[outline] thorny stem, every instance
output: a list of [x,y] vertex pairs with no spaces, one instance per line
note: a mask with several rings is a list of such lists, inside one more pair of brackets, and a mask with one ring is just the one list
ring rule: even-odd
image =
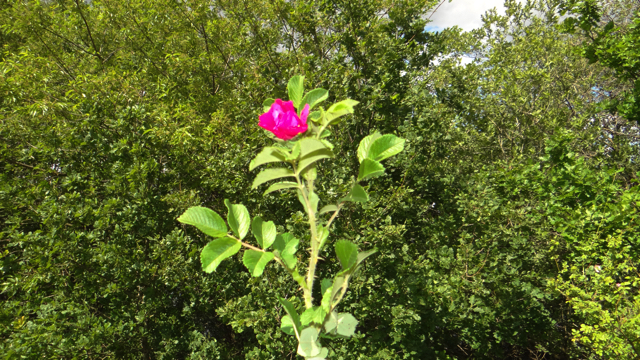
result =
[[[312,207],[308,198],[305,194],[305,200],[307,204],[309,222],[311,234],[311,251],[307,276],[307,286],[309,293],[308,299],[305,297],[305,305],[307,309],[313,307],[312,298],[312,292],[318,258],[318,250],[317,227],[315,215],[315,211]],[[308,192],[309,194],[313,193],[313,180],[308,180],[307,183]]]

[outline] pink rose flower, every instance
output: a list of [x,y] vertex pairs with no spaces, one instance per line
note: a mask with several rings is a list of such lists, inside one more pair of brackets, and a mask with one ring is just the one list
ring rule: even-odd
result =
[[289,140],[301,133],[306,132],[308,127],[307,123],[307,119],[309,112],[309,104],[306,104],[301,113],[299,118],[293,106],[293,101],[288,101],[284,102],[280,99],[276,99],[269,110],[269,111],[263,114],[259,118],[259,126],[271,132],[277,137],[284,140]]

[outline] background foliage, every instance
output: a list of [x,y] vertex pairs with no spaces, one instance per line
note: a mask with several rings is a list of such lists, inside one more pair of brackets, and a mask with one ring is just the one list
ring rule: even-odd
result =
[[[303,233],[303,211],[294,196],[248,191],[254,174],[247,171],[250,160],[267,141],[256,121],[265,97],[286,97],[286,82],[293,74],[304,74],[310,87],[329,88],[331,101],[348,97],[360,101],[355,115],[342,124],[335,143],[344,157],[320,169],[324,176],[317,190],[330,199],[341,197],[357,164],[355,152],[359,140],[375,130],[407,138],[407,150],[386,165],[390,176],[369,182],[370,204],[345,208],[333,240],[348,239],[363,248],[380,248],[354,281],[343,305],[361,321],[355,338],[334,343],[335,359],[633,359],[640,356],[640,323],[638,209],[638,114],[632,98],[637,88],[637,53],[614,44],[637,44],[637,2],[596,3],[588,28],[569,32],[559,25],[557,2],[507,2],[507,14],[486,13],[484,27],[466,34],[455,28],[436,33],[423,30],[436,1],[263,1],[259,0],[179,1],[24,1],[0,0],[0,222],[1,281],[0,304],[0,354],[5,358],[88,358],[295,359],[293,340],[278,329],[283,312],[274,296],[291,296],[295,286],[274,267],[259,279],[251,278],[239,261],[227,261],[212,275],[201,272],[198,255],[208,239],[175,220],[189,206],[202,205],[224,214],[223,198],[247,205],[252,215],[275,221],[285,231]],[[339,264],[324,260],[319,277],[337,272]],[[610,34],[623,42],[590,37],[581,30]],[[462,56],[474,57],[470,65],[460,65]],[[584,18],[576,7],[576,24]]]

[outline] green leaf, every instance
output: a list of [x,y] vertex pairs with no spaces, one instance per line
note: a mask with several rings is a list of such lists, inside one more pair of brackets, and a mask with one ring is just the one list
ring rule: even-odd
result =
[[326,145],[320,140],[312,138],[304,138],[299,141],[301,152],[301,156],[304,157],[316,151],[320,150],[327,149]]
[[301,150],[301,146],[300,141],[296,141],[295,144],[292,149],[290,155],[287,156],[287,160],[297,160],[300,155]]
[[321,120],[322,114],[322,112],[320,111],[315,111],[310,113],[308,119],[316,123],[317,123]]
[[368,251],[358,253],[357,259],[356,266],[360,266],[365,259],[377,252],[377,249],[373,249]]
[[357,105],[360,102],[348,99],[334,104],[326,111],[325,118],[328,123],[332,123],[336,119],[340,117],[348,114],[352,114],[354,111],[353,106]]
[[371,144],[377,139],[381,137],[380,133],[376,131],[376,132],[372,134],[367,136],[360,141],[359,146],[357,152],[358,159],[360,163],[366,158],[370,148]]
[[318,196],[315,192],[311,192],[309,195],[309,200],[311,208],[311,210],[314,212],[312,213],[317,213],[317,209],[319,201],[319,197]]
[[298,163],[297,173],[299,174],[310,165],[322,159],[335,157],[332,151],[326,148],[324,149],[315,151],[301,158]]
[[299,110],[301,109],[301,102],[303,97],[304,89],[304,76],[295,75],[291,78],[288,83],[287,88],[289,96],[289,100],[293,101],[295,108]]
[[328,348],[322,347],[320,353],[316,356],[312,357],[308,357],[304,360],[325,360],[327,357],[329,353],[329,352]]
[[229,200],[225,199],[225,204],[228,210],[227,221],[229,225],[233,231],[239,239],[244,239],[248,232],[250,227],[250,218],[249,213],[245,206],[240,204],[231,204]]
[[330,204],[332,205],[327,205],[321,208],[321,209],[319,212],[319,214],[321,214],[329,212],[333,212],[338,210],[338,207],[335,205]]
[[322,102],[328,98],[328,91],[322,88],[318,88],[310,91],[306,94],[302,100],[301,104],[301,108],[303,108],[305,104],[309,104],[310,111],[316,105],[321,102]]
[[317,230],[317,234],[319,245],[319,249],[322,249],[327,240],[329,235],[329,231],[326,227],[322,226],[319,226]]
[[269,111],[271,106],[275,101],[275,99],[271,98],[267,98],[263,103],[263,110],[264,112],[268,112]]
[[303,327],[305,327],[312,323],[321,324],[323,323],[326,312],[324,312],[323,308],[316,306],[305,310],[300,317],[300,320]]
[[280,149],[278,149],[271,147],[265,147],[250,163],[249,167],[249,171],[251,171],[257,167],[264,164],[274,162],[279,162],[286,161],[286,157],[282,154]]
[[285,333],[289,335],[296,335],[295,328],[293,322],[293,321],[289,315],[284,315],[281,320],[281,330]]
[[[331,311],[332,303],[331,295],[332,295],[332,285],[331,281],[329,279],[325,279],[324,278],[323,283],[327,280],[328,280],[328,284],[330,284],[331,286],[325,288],[323,285],[322,290],[322,294],[323,294],[321,302],[321,306],[325,315],[329,313]],[[323,319],[320,323],[321,325],[324,320],[324,318],[323,317]],[[325,284],[321,284],[326,286],[327,284],[325,282]]]
[[284,261],[288,268],[294,269],[298,259],[294,256],[298,248],[299,240],[291,235],[290,233],[276,235],[276,239],[273,245],[274,249],[278,252],[280,258]]
[[360,165],[358,178],[358,182],[359,181],[374,177],[379,176],[383,174],[385,169],[383,165],[377,161],[366,158]]
[[404,149],[405,139],[403,139],[391,134],[387,134],[380,137],[374,141],[371,145],[367,154],[367,158],[377,161],[381,161],[397,154]]
[[346,313],[340,313],[337,317],[337,333],[342,336],[349,337],[353,335],[358,322],[352,314]]
[[321,281],[321,293],[324,294],[326,290],[327,289],[333,286],[333,281],[330,279],[326,278]]
[[297,351],[298,354],[304,357],[311,357],[318,356],[321,351],[321,346],[318,341],[318,337],[319,333],[315,327],[309,327],[302,330],[300,334],[298,350]]
[[222,237],[228,234],[227,227],[223,219],[214,211],[204,207],[196,206],[197,207],[192,207],[186,210],[177,220],[182,223],[194,226],[206,234],[213,237]]
[[292,170],[284,168],[272,168],[266,169],[261,171],[256,177],[252,185],[252,189],[256,188],[260,185],[268,181],[280,178],[287,177],[294,177],[295,175]]
[[300,186],[298,183],[285,181],[286,182],[281,182],[275,183],[269,186],[265,192],[264,191],[263,195],[266,195],[272,192],[286,189],[295,188],[299,188]]
[[331,333],[335,334],[338,323],[337,324],[338,313],[334,311],[333,310],[329,316],[324,325],[326,333],[330,334]]
[[354,184],[353,188],[351,190],[347,196],[338,200],[341,202],[357,202],[364,203],[368,201],[369,201],[369,197],[363,187],[358,184]]
[[335,247],[336,254],[344,270],[348,270],[357,262],[358,249],[357,245],[350,242],[346,240],[340,240],[336,242]]
[[274,258],[274,254],[270,252],[262,252],[254,250],[249,249],[244,252],[243,257],[243,263],[248,269],[252,276],[257,277],[261,276],[267,264]]
[[300,338],[300,331],[302,328],[299,316],[292,303],[285,299],[278,296],[276,296],[278,300],[282,305],[285,310],[290,317],[294,326],[294,330],[297,338]]
[[336,276],[333,282],[333,284],[331,296],[331,301],[333,302],[339,294],[341,291],[343,286],[348,285],[347,277],[346,277],[342,275],[337,275],[339,276]]
[[216,269],[223,260],[235,254],[240,250],[241,246],[239,241],[224,236],[223,238],[215,239],[205,246],[200,255],[203,271],[210,273],[216,270]]
[[255,217],[252,223],[251,229],[253,234],[261,248],[265,249],[265,250],[271,246],[275,240],[277,233],[275,224],[271,221],[265,222],[259,217]]

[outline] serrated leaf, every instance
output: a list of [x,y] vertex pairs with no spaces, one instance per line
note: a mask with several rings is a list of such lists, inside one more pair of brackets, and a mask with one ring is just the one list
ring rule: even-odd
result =
[[305,310],[300,317],[300,320],[303,327],[305,327],[312,323],[320,324],[324,321],[324,317],[326,314],[322,308],[317,306],[313,307]]
[[274,258],[274,254],[270,252],[262,252],[254,250],[249,249],[244,252],[243,257],[243,263],[247,268],[253,277],[257,277],[261,276],[267,264]]
[[261,171],[256,177],[252,185],[252,189],[256,188],[260,185],[268,181],[280,178],[287,177],[294,177],[295,175],[292,170],[284,168],[272,168],[266,169]]
[[328,91],[321,88],[310,90],[303,98],[301,103],[301,107],[304,107],[305,104],[309,104],[309,108],[312,109],[316,105],[322,102],[328,98]]
[[290,155],[287,156],[287,160],[296,160],[300,155],[301,150],[301,146],[300,141],[296,141],[295,144],[292,149]]
[[371,144],[377,139],[381,137],[380,133],[376,131],[376,132],[372,134],[367,136],[360,141],[357,152],[358,159],[360,163],[366,158],[370,148]]
[[301,186],[297,183],[293,182],[288,182],[284,181],[286,182],[281,182],[275,183],[269,186],[265,192],[264,191],[263,195],[266,195],[272,192],[282,190],[294,188],[298,188]]
[[383,174],[385,169],[383,165],[377,161],[368,158],[363,160],[363,161],[360,165],[359,171],[358,180],[359,181],[374,177],[379,176]]
[[339,313],[337,317],[337,325],[336,329],[338,334],[346,337],[350,337],[355,333],[355,329],[358,323],[358,322],[352,314],[346,313]]
[[212,241],[204,247],[200,255],[203,271],[210,273],[216,270],[216,269],[223,260],[235,254],[240,250],[241,246],[239,241],[227,237],[223,237]]
[[285,233],[283,234],[278,234],[274,243],[273,246],[276,251],[278,251],[279,257],[284,261],[288,268],[294,269],[297,262],[297,257],[294,256],[298,248],[299,240],[291,235],[290,233]]
[[391,134],[387,134],[380,137],[374,141],[371,145],[367,154],[367,158],[377,161],[381,161],[397,154],[404,149],[405,139],[403,139]]
[[335,247],[336,254],[340,262],[343,269],[346,270],[350,269],[357,261],[358,249],[357,245],[350,242],[346,240],[340,240],[336,242]]
[[298,354],[304,357],[311,357],[318,356],[321,351],[321,346],[318,341],[318,337],[319,333],[315,327],[309,327],[302,330],[300,334],[298,350],[297,351]]
[[275,99],[271,98],[267,98],[263,103],[263,110],[264,112],[268,112],[269,111],[271,106],[275,101]]
[[288,83],[287,87],[289,98],[293,103],[296,109],[301,109],[301,102],[303,97],[304,89],[304,76],[296,75],[291,78]]
[[282,305],[285,310],[290,317],[294,326],[294,330],[297,338],[300,339],[300,332],[302,328],[299,316],[292,303],[285,299],[278,296],[276,296],[278,300]]
[[369,201],[369,197],[363,187],[358,184],[354,184],[354,185],[349,193],[346,197],[340,199],[339,201],[342,202],[357,202],[364,203],[368,201]]
[[266,147],[250,162],[249,169],[251,171],[261,165],[274,162],[281,162],[286,160],[286,157],[282,154],[281,150],[271,147]]
[[319,214],[323,214],[329,212],[333,212],[339,209],[338,208],[336,205],[330,204],[332,205],[327,205],[321,208]]
[[272,221],[264,222],[260,217],[256,217],[253,221],[251,227],[252,232],[257,241],[261,248],[265,249],[265,250],[271,246],[275,240],[277,234],[275,225]]
[[222,237],[226,235],[228,230],[224,221],[219,214],[205,207],[195,206],[197,207],[192,207],[186,210],[177,220],[182,223],[194,226],[207,235],[214,237]]
[[329,149],[325,148],[320,150],[315,151],[301,158],[298,163],[297,173],[299,174],[309,166],[314,163],[320,160],[334,157],[333,152]]
[[250,218],[249,213],[245,206],[240,204],[231,204],[229,200],[226,198],[224,202],[228,210],[227,221],[229,225],[233,231],[239,239],[244,239],[248,232],[250,227]]

